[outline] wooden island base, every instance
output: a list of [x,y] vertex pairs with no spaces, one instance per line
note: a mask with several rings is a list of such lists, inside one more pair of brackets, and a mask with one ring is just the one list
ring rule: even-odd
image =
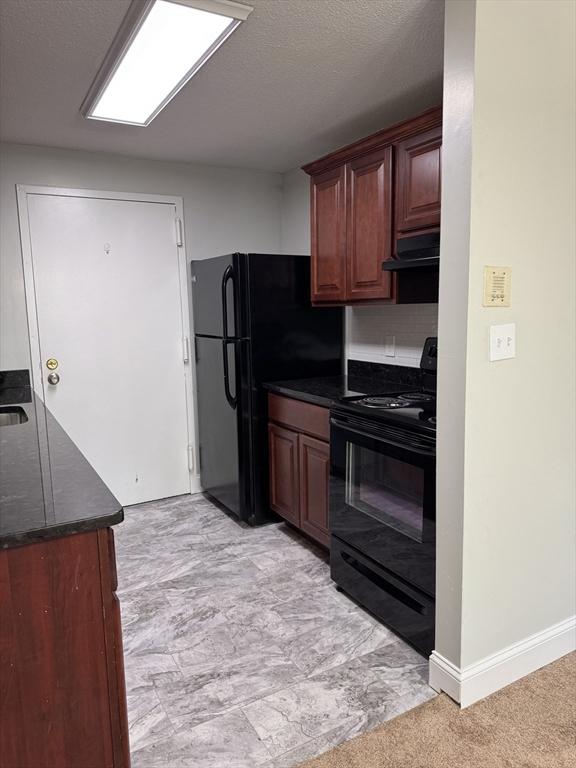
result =
[[115,592],[117,586],[113,534],[110,527],[29,544],[0,551],[0,751],[2,768],[129,768],[129,745],[119,604]]

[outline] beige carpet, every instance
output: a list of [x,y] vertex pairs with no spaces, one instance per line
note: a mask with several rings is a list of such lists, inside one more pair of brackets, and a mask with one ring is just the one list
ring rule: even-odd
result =
[[576,768],[576,653],[573,653],[519,681],[463,711],[444,694],[415,709],[304,764],[299,768]]

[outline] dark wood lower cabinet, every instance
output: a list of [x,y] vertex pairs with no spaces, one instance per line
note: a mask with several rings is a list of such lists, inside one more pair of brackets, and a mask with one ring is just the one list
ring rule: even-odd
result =
[[0,556],[0,762],[3,768],[129,768],[129,746],[119,603],[115,594],[117,583],[112,529],[103,529],[59,538],[1,551]]
[[329,544],[328,518],[328,502],[330,457],[329,444],[302,434],[299,437],[299,474],[300,496],[300,526],[303,531],[326,546]]
[[299,499],[298,492],[298,437],[297,433],[274,424],[269,424],[270,500],[271,508],[288,521],[298,526],[300,525]]
[[270,507],[287,521],[324,546],[329,544],[328,518],[330,453],[328,440],[329,432],[329,410],[325,408],[274,394],[269,394],[269,427]]

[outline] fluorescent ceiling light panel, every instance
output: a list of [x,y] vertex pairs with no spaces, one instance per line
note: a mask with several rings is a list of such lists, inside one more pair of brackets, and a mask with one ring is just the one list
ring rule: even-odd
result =
[[200,68],[241,22],[247,18],[253,8],[224,0],[146,0],[134,0],[126,19],[81,110],[87,118],[147,126],[185,84]]

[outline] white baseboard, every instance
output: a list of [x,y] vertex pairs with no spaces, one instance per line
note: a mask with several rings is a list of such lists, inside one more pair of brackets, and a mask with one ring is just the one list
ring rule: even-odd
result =
[[438,692],[444,692],[457,702],[461,703],[461,672],[459,668],[454,665],[435,650],[431,654],[429,661],[429,683],[432,688]]
[[576,615],[467,667],[460,669],[436,651],[432,652],[430,659],[430,686],[436,690],[444,692],[460,704],[462,708],[470,705],[576,649]]

